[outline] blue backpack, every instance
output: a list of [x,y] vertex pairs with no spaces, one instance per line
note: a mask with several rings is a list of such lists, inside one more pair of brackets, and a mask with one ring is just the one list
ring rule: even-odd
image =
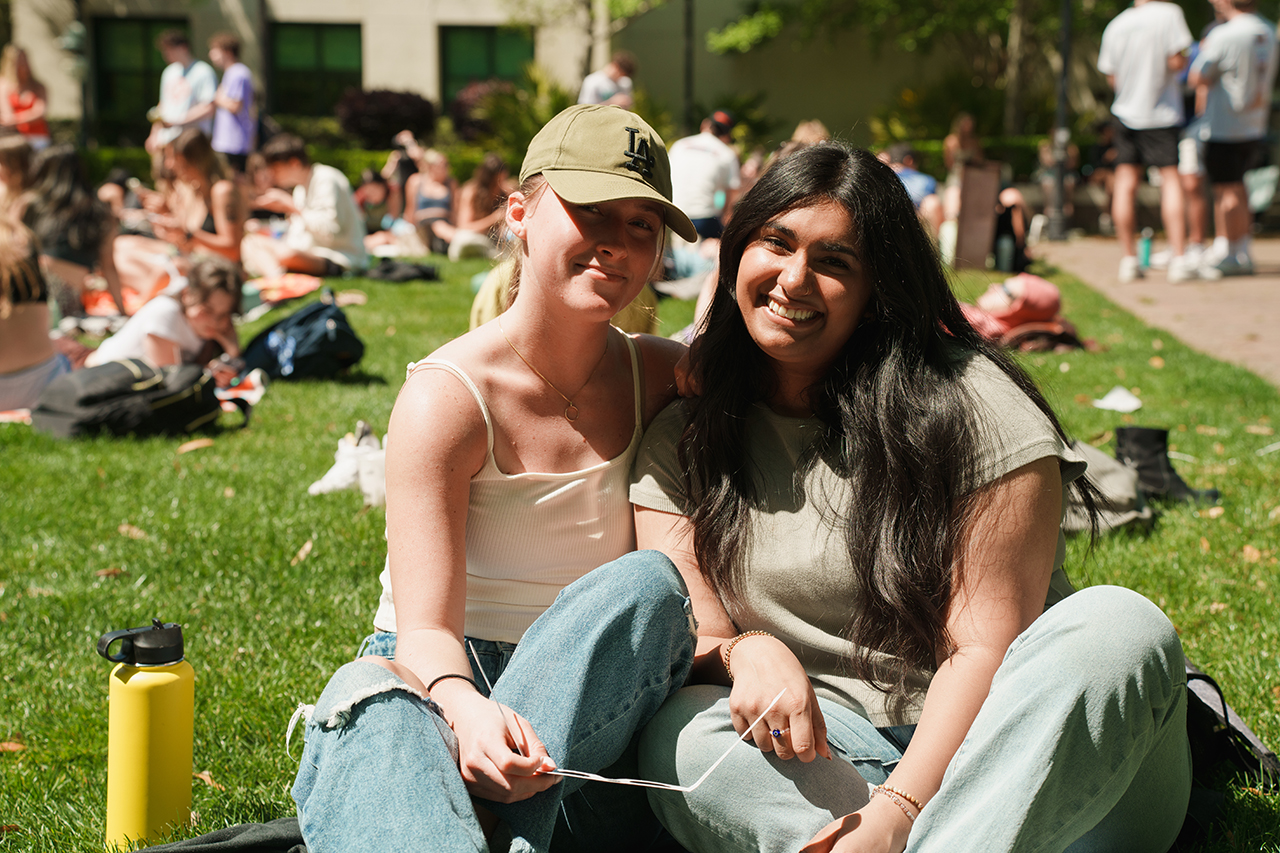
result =
[[332,291],[326,288],[319,301],[311,303],[259,333],[245,348],[242,356],[244,363],[241,376],[260,367],[269,377],[288,379],[331,378],[360,361],[364,352],[364,344],[352,328],[344,312],[334,304]]

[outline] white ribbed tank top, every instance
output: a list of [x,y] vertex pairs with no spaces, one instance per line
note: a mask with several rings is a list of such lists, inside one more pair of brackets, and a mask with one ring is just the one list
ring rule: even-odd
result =
[[[458,365],[442,359],[428,359],[408,365],[407,377],[421,369],[444,369],[458,378],[473,393],[486,424],[488,452],[484,466],[471,480],[465,539],[467,582],[465,634],[473,638],[516,643],[539,615],[549,607],[561,589],[591,570],[636,549],[634,525],[629,495],[630,471],[643,431],[643,372],[635,342],[624,333],[632,366],[635,428],[630,443],[619,456],[586,469],[565,473],[528,472],[508,475],[498,469],[493,453],[494,437],[492,417],[477,386]],[[376,631],[397,631],[388,564],[380,576],[382,592],[374,623]]]

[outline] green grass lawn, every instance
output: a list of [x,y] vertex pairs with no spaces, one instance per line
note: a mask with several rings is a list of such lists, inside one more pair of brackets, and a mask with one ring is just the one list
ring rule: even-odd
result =
[[[213,782],[194,782],[195,825],[182,835],[292,814],[291,787],[300,740],[285,754],[284,728],[298,701],[314,702],[329,675],[352,655],[372,624],[385,552],[383,510],[364,510],[355,490],[311,498],[305,488],[331,465],[336,441],[362,417],[383,433],[407,365],[466,329],[471,277],[482,262],[445,265],[443,283],[392,285],[360,279],[331,282],[336,289],[361,289],[369,302],[346,310],[368,348],[357,373],[339,382],[273,383],[247,430],[218,433],[213,446],[179,455],[179,439],[58,441],[13,424],[0,426],[0,742],[16,744],[0,754],[0,850],[100,852],[104,827],[109,663],[93,652],[101,633],[160,619],[182,623],[196,678],[195,769]],[[1190,657],[1220,681],[1229,700],[1269,745],[1280,745],[1280,569],[1280,452],[1259,456],[1256,451],[1277,441],[1280,401],[1275,388],[1243,370],[1216,361],[1141,323],[1069,277],[1055,276],[1064,293],[1065,311],[1102,351],[1031,355],[1024,359],[1075,436],[1102,445],[1113,428],[1129,423],[1170,428],[1173,449],[1192,458],[1174,463],[1192,486],[1221,488],[1224,499],[1216,508],[1166,507],[1149,536],[1106,536],[1089,555],[1080,539],[1070,545],[1068,568],[1078,585],[1120,582],[1159,602],[1177,626]],[[1280,799],[1238,781],[1230,786],[1229,823],[1200,849],[1207,851],[1280,851]],[[1094,409],[1089,403],[1118,383],[1138,393],[1145,406],[1131,417]],[[665,332],[689,322],[691,304],[664,302],[661,313]],[[984,276],[967,275],[957,285],[964,297],[985,287]]]

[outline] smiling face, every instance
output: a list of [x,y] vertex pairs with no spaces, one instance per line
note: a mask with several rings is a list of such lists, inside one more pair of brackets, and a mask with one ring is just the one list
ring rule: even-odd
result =
[[736,299],[750,337],[772,362],[779,377],[794,376],[805,386],[817,383],[834,362],[865,313],[872,291],[859,260],[855,227],[846,209],[834,202],[825,202],[789,209],[767,221],[749,239],[742,255],[736,282]]
[[557,289],[565,303],[576,310],[608,319],[632,301],[654,272],[660,251],[660,240],[664,227],[663,209],[658,203],[642,199],[622,199],[589,205],[567,203],[545,184],[527,198],[517,191],[509,200],[508,223],[515,235],[523,240],[527,254],[522,266],[521,292],[536,288],[547,294]]

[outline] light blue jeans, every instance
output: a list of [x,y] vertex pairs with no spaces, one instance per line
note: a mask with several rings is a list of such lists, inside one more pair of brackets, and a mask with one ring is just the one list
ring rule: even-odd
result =
[[[1191,780],[1183,654],[1174,628],[1156,606],[1135,592],[1117,587],[1093,587],[1075,593],[1049,609],[1013,642],[996,674],[987,700],[946,772],[941,787],[912,826],[907,853],[949,853],[1010,851],[1164,853],[1177,837],[1185,815]],[[743,744],[692,794],[649,791],[651,805],[671,834],[693,853],[794,853],[830,821],[861,808],[868,800],[868,784],[882,784],[902,755],[906,731],[877,729],[861,716],[834,702],[819,700],[836,760],[784,761]],[[691,784],[737,735],[729,720],[727,687],[688,687],[667,703],[641,735],[641,777]]]
[[[662,833],[641,789],[567,779],[521,803],[479,802],[502,819],[490,847],[478,823],[472,801],[458,770],[458,742],[435,702],[417,696],[399,679],[376,663],[356,661],[343,666],[329,682],[308,719],[304,751],[293,789],[301,829],[310,853],[333,851],[555,851],[645,849]],[[675,567],[658,551],[635,552],[599,568],[569,586],[526,633],[512,655],[509,643],[477,646],[494,683],[493,697],[527,718],[553,758],[564,768],[628,777],[636,776],[635,736],[668,697],[683,685],[693,660],[697,633],[687,592]],[[374,636],[370,652],[392,652],[388,634]]]

